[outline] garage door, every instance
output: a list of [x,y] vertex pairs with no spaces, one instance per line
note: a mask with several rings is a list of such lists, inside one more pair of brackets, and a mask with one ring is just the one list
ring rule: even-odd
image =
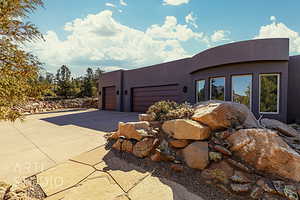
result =
[[148,108],[156,102],[158,101],[165,100],[170,100],[178,102],[179,100],[179,92],[178,85],[170,85],[166,86],[159,86],[151,87],[133,88],[132,95],[132,110],[135,112],[143,112],[147,111]]
[[104,109],[107,110],[116,110],[116,89],[113,85],[112,87],[105,87],[104,90]]

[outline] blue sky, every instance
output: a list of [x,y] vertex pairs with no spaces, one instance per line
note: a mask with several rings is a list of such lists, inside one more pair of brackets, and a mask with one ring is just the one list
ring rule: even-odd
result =
[[66,64],[71,68],[75,76],[85,73],[86,68],[101,66],[104,70],[125,69],[130,69],[178,59],[191,56],[211,47],[231,42],[257,38],[290,37],[290,54],[300,54],[300,38],[299,33],[300,29],[299,12],[300,2],[296,0],[279,1],[261,0],[244,1],[238,0],[220,0],[216,1],[202,0],[90,0],[83,1],[65,0],[44,0],[45,8],[41,8],[31,15],[29,20],[36,24],[45,36],[46,42],[39,41],[28,45],[29,49],[43,61],[47,70],[54,73],[61,65]]

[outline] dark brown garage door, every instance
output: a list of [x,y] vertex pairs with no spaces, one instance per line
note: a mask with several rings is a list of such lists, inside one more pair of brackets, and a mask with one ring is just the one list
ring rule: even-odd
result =
[[132,95],[132,108],[133,112],[143,112],[147,111],[148,107],[154,104],[155,102],[163,100],[170,100],[178,102],[179,98],[179,94],[178,85],[169,85],[167,86],[161,86],[149,87],[137,88],[133,88]]
[[104,90],[104,109],[107,110],[116,110],[116,90],[114,86],[110,87],[105,87]]

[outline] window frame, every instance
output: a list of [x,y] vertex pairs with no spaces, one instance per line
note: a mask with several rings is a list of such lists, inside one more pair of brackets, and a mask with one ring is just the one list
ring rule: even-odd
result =
[[198,92],[198,82],[200,81],[204,81],[204,97],[206,100],[205,96],[206,97],[205,93],[206,81],[205,79],[200,79],[195,81],[196,89],[195,91],[196,103],[200,103],[198,101],[198,94],[197,96]]
[[[259,114],[265,114],[276,115],[280,114],[280,92],[281,78],[281,74],[279,73],[262,73],[264,74],[259,74]],[[276,76],[277,78],[277,112],[261,112],[261,105],[260,107],[261,103],[261,77],[263,77],[264,76]]]
[[253,100],[252,101],[253,89],[253,74],[239,74],[235,75],[231,75],[231,101],[234,102],[233,99],[233,85],[234,87],[233,82],[233,77],[245,76],[249,76],[251,77],[250,92],[250,108],[248,109],[252,110],[253,104],[252,106]]
[[[214,77],[210,77],[209,80],[209,86],[210,84],[209,91],[210,89],[209,93],[209,97],[211,97],[208,99],[212,100],[212,79],[221,78],[225,79],[224,80],[224,99],[222,100],[218,100],[221,101],[225,101],[226,99],[226,77],[224,76],[218,76]],[[215,98],[214,100],[216,100]]]

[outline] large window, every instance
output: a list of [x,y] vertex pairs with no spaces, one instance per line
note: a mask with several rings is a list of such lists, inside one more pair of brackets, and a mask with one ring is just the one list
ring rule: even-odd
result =
[[203,101],[205,101],[205,80],[199,80],[197,81],[196,82],[196,101],[197,103]]
[[277,114],[279,113],[279,97],[280,75],[278,74],[261,74],[260,77],[260,113]]
[[220,100],[224,101],[225,99],[225,77],[218,77],[216,78],[211,78],[210,81],[210,99],[213,100]]
[[252,87],[252,75],[241,75],[237,76],[232,76],[232,101],[235,102],[246,105],[249,109],[251,109],[251,105]]

